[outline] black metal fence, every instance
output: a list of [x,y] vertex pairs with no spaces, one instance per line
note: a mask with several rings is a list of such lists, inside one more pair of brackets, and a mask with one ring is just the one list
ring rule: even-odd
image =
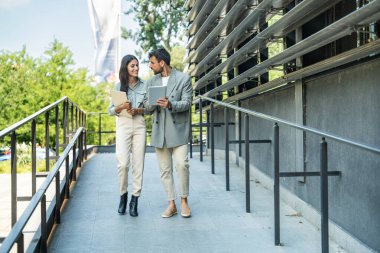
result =
[[[63,202],[61,196],[65,198],[69,198],[69,189],[71,181],[76,181],[76,169],[86,157],[86,130],[84,127],[86,123],[86,113],[77,106],[68,97],[63,98],[49,105],[32,115],[16,123],[0,132],[0,139],[10,135],[11,139],[11,218],[12,230],[4,240],[0,248],[0,252],[9,252],[16,242],[17,244],[18,252],[24,252],[24,235],[23,230],[39,204],[40,206],[41,224],[34,233],[33,239],[27,250],[36,251],[47,252],[47,239],[52,229],[54,223],[60,223],[60,210]],[[30,123],[31,131],[31,182],[32,192],[31,196],[18,196],[17,181],[17,130]],[[45,117],[45,149],[46,153],[45,157],[46,163],[45,173],[37,173],[36,163],[37,159],[36,154],[36,119],[39,117]],[[50,144],[50,127],[51,123],[50,116],[51,112],[54,112],[55,146],[55,156],[51,157],[48,152],[52,146]],[[46,191],[55,180],[55,200],[52,201],[49,206],[46,206]],[[18,201],[30,201],[22,215],[17,219],[17,211]],[[37,177],[47,177],[37,191]],[[50,159],[58,159],[51,170],[50,168]],[[61,169],[64,169],[64,177],[61,181]],[[62,109],[62,118],[59,114]],[[60,148],[64,149],[61,155]],[[65,166],[61,165],[65,162]]]
[[[211,173],[215,174],[214,139],[214,127],[222,125],[226,126],[232,124],[229,120],[228,107],[239,112],[239,132],[237,140],[230,140],[229,135],[228,127],[225,127],[225,158],[226,190],[229,191],[229,144],[239,144],[239,157],[241,154],[241,144],[245,145],[245,179],[246,201],[246,212],[250,213],[250,143],[271,143],[273,148],[274,190],[274,207],[275,245],[280,245],[280,177],[299,177],[320,176],[321,212],[321,235],[322,253],[329,253],[329,237],[328,222],[329,218],[328,207],[328,177],[341,175],[341,171],[328,171],[328,150],[327,139],[333,140],[359,148],[380,155],[380,148],[371,146],[309,127],[284,120],[227,103],[216,100],[205,96],[199,95],[199,105],[200,118],[199,125],[201,140],[203,133],[203,126],[207,126],[210,133],[207,133],[208,143],[211,150]],[[310,172],[281,172],[279,158],[279,129],[280,125],[297,129],[306,132],[315,134],[321,137],[320,146],[320,171]],[[273,122],[273,140],[251,140],[249,136],[250,130],[249,115]],[[214,104],[224,107],[224,123],[214,123]],[[206,100],[210,102],[209,115],[207,119],[207,123],[204,123],[202,117],[202,100]],[[244,140],[242,140],[241,128],[242,118],[242,113],[244,113]],[[203,161],[203,151],[201,145],[200,156],[200,160]]]

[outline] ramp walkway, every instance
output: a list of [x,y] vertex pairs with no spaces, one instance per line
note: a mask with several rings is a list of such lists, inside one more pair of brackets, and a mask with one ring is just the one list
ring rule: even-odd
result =
[[[190,193],[189,202],[193,216],[187,220],[179,215],[165,219],[160,216],[167,203],[160,179],[157,159],[155,153],[147,153],[142,195],[139,199],[139,216],[135,218],[128,215],[118,215],[117,210],[119,198],[115,153],[99,153],[94,155],[83,164],[69,201],[65,204],[60,223],[56,228],[51,239],[49,238],[49,252],[57,253],[62,252],[131,252],[135,253],[142,252],[166,253],[177,252],[208,252],[226,253],[233,252],[255,252],[264,253],[279,252],[284,253],[297,252],[320,253],[321,249],[320,231],[289,207],[281,202],[281,246],[274,246],[273,193],[251,177],[251,213],[245,213],[244,173],[243,169],[231,164],[230,171],[230,191],[225,191],[224,160],[215,160],[216,174],[210,174],[210,158],[206,156],[203,162],[199,162],[199,153],[195,153],[190,161]],[[330,253],[348,252],[330,240]],[[178,198],[176,207],[180,207]]]

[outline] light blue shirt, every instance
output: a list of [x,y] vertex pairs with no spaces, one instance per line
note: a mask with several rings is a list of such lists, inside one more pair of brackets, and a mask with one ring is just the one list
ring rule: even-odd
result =
[[[143,107],[144,102],[146,99],[146,95],[147,91],[146,84],[140,79],[139,78],[137,83],[133,88],[129,87],[128,89],[128,93],[127,97],[130,102],[132,103],[132,107],[135,108],[139,108]],[[111,100],[109,107],[108,106],[108,111],[110,115],[118,115],[115,111],[115,107]],[[121,86],[120,82],[115,85],[114,90],[119,91]]]

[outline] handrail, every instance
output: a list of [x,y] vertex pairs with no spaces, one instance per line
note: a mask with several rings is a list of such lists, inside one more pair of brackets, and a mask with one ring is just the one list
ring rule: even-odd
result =
[[286,125],[294,128],[319,135],[333,140],[351,145],[357,147],[373,152],[380,155],[380,148],[361,143],[353,140],[332,134],[327,132],[321,131],[311,127],[309,127],[288,121],[275,117],[244,108],[239,107],[234,105],[217,100],[204,96],[200,95],[198,96],[202,99],[205,99],[211,102],[227,107],[234,109],[241,112],[267,120],[280,124]]
[[[41,109],[35,113],[10,126],[0,131],[0,138],[12,132],[17,129],[46,112],[47,112],[55,107],[64,101],[68,100],[70,99],[66,96],[64,96],[64,97],[49,105]],[[84,114],[84,111],[83,110],[79,108],[80,107],[70,100],[71,104],[82,111]]]
[[[84,131],[84,127],[79,127],[76,133],[66,147],[63,153],[58,160],[51,171],[38,190],[34,195],[22,215],[14,225],[11,231],[5,239],[2,244],[0,248],[0,253],[5,253],[10,251],[15,243],[19,240],[21,234],[27,223],[33,214],[34,211],[41,202],[48,188],[56,176],[59,170],[63,163],[68,157],[71,150],[73,150],[76,144]],[[56,205],[60,205],[57,202]]]
[[33,114],[10,126],[0,131],[0,138],[12,132],[16,129],[22,126],[27,123],[36,118],[42,114],[50,110],[59,104],[67,99],[67,95],[59,100],[45,107]]
[[[199,107],[200,115],[199,119],[200,127],[200,139],[203,134],[202,131],[203,120],[202,122],[202,98],[211,102],[207,122],[210,128],[210,132],[207,138],[210,139],[211,161],[211,173],[215,174],[215,158],[214,151],[215,147],[214,140],[214,103],[224,107],[224,114],[225,126],[229,125],[229,108],[239,112],[239,140],[230,140],[228,127],[225,127],[225,163],[226,191],[229,191],[229,184],[230,180],[229,171],[229,144],[239,144],[239,156],[241,156],[241,148],[240,144],[244,143],[245,177],[246,212],[250,212],[250,154],[250,144],[271,143],[273,164],[273,180],[274,184],[273,188],[274,198],[274,241],[276,246],[281,245],[280,240],[280,177],[306,177],[315,176],[320,177],[320,186],[321,230],[321,248],[323,253],[329,253],[329,215],[328,178],[331,176],[342,176],[341,171],[332,171],[328,169],[328,153],[327,138],[336,141],[366,150],[374,153],[380,155],[380,148],[372,146],[326,132],[271,116],[210,98],[206,96],[199,95]],[[284,172],[280,172],[280,165],[279,144],[280,140],[279,129],[279,124],[321,136],[320,147],[320,171]],[[274,122],[273,129],[273,140],[258,140],[250,139],[250,115],[266,120]],[[242,123],[241,118],[243,112],[244,114],[244,140],[241,139],[240,127]],[[200,161],[203,162],[203,149],[200,145]]]
[[[86,133],[85,129],[86,121],[86,113],[77,105],[66,96],[65,96],[33,114],[10,126],[0,131],[0,139],[8,135],[11,137],[11,189],[10,193],[11,197],[11,224],[13,229],[18,220],[17,211],[18,201],[32,200],[38,198],[36,201],[41,204],[41,219],[46,219],[46,196],[40,192],[41,188],[37,191],[37,157],[36,153],[37,143],[37,117],[44,117],[44,121],[45,133],[44,139],[45,149],[45,168],[46,172],[51,171],[50,166],[50,158],[59,159],[60,147],[67,147],[70,137],[78,129],[82,129],[83,134],[80,135],[80,140],[78,144],[79,153],[76,156],[76,147],[73,151],[73,157],[79,166],[86,155],[83,151],[86,147]],[[18,196],[17,187],[17,131],[28,123],[31,125],[31,172],[32,176],[31,181],[31,196]],[[50,126],[55,125],[55,156],[51,157],[49,151],[51,146],[50,141]],[[19,251],[24,247],[23,242],[25,236],[21,235],[17,240]],[[41,234],[47,235],[46,222],[44,222],[45,226],[41,226]],[[54,123],[50,119],[50,115],[53,110],[54,116]],[[57,185],[59,185],[59,171],[57,175],[51,177],[57,177]],[[69,160],[67,160],[67,175],[69,172]],[[60,117],[60,109],[62,103],[62,117]],[[41,235],[41,240],[45,242],[45,237]],[[60,131],[60,125],[62,125],[62,131]],[[57,192],[57,203],[59,199]],[[75,177],[75,170],[72,175]],[[29,210],[34,211],[35,207]],[[52,222],[49,219],[49,224]],[[0,248],[1,252],[3,248]],[[79,156],[81,160],[79,161]]]
[[[116,130],[103,130],[102,123],[102,115],[109,115],[109,113],[107,112],[87,112],[87,114],[88,116],[93,115],[98,116],[97,119],[97,123],[98,129],[91,129],[87,127],[87,129],[86,133],[89,135],[96,135],[97,133],[98,139],[98,145],[101,146],[102,146],[102,135],[105,134],[115,134],[116,132]],[[147,129],[147,135],[149,136],[151,133],[151,129]],[[94,142],[93,144],[95,144]]]

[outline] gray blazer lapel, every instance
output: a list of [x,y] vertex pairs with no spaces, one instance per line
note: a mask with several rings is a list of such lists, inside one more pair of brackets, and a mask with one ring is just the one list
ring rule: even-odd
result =
[[169,97],[172,92],[176,86],[177,82],[176,84],[176,70],[174,69],[172,69],[171,76],[170,74],[167,86],[166,95]]

